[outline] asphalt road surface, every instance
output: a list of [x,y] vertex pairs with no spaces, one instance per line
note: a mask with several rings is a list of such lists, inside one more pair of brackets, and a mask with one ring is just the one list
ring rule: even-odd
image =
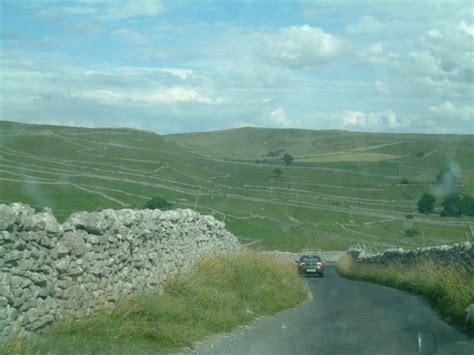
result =
[[388,355],[392,354],[401,355],[419,354],[474,355],[474,339],[467,337],[441,320],[423,298],[390,288],[364,282],[348,280],[338,276],[333,266],[329,266],[324,278],[314,278],[308,279],[313,297],[311,301],[295,310],[283,312],[276,316],[263,319],[248,327],[238,329],[228,334],[215,336],[199,344],[189,353],[200,354],[243,354],[247,355],[308,354]]

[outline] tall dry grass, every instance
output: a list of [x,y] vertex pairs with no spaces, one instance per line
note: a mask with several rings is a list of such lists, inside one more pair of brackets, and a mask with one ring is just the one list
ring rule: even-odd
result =
[[460,266],[440,263],[430,259],[425,259],[411,265],[398,264],[386,265],[355,263],[350,256],[346,255],[340,259],[337,265],[338,273],[345,277],[377,283],[416,293],[425,296],[442,317],[449,322],[455,324],[474,335],[474,320],[466,321],[465,309],[469,304],[474,303],[474,276],[471,270],[467,270]]

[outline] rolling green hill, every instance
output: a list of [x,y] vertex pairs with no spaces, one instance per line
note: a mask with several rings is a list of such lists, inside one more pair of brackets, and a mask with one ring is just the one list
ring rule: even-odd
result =
[[218,158],[224,158],[238,160],[277,160],[287,153],[294,156],[296,162],[330,163],[335,162],[363,162],[386,161],[399,158],[407,158],[421,152],[427,155],[424,160],[416,160],[424,166],[429,166],[431,162],[436,161],[437,166],[455,158],[464,166],[474,167],[474,160],[470,156],[474,151],[474,141],[472,135],[444,135],[410,134],[366,133],[330,130],[321,131],[294,129],[275,129],[247,127],[222,131],[180,134],[164,136],[167,140],[176,142],[198,153]]
[[[0,202],[20,201],[39,207],[50,207],[61,221],[74,211],[107,208],[141,207],[153,196],[163,197],[181,208],[193,208],[224,221],[228,229],[241,238],[242,243],[251,243],[255,248],[294,250],[305,248],[342,249],[362,243],[378,250],[398,246],[406,248],[462,241],[469,225],[474,223],[473,217],[443,218],[437,214],[423,215],[416,213],[416,203],[423,193],[433,191],[433,184],[440,169],[452,167],[458,174],[457,191],[474,195],[474,144],[472,136],[450,135],[371,134],[338,131],[281,130],[257,128],[246,128],[215,132],[162,136],[149,132],[127,129],[93,129],[23,124],[0,121]],[[296,157],[292,165],[286,167],[281,161],[281,156],[286,153]],[[412,238],[405,235],[407,229],[415,229],[420,233]],[[277,167],[283,174],[277,178],[274,173]],[[415,218],[406,219],[408,213]]]

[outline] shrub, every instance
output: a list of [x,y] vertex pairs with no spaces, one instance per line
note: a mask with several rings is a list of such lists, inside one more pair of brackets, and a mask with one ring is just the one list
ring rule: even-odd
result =
[[419,234],[419,232],[415,229],[409,229],[405,231],[405,235],[410,236],[408,237],[413,237]]
[[272,172],[271,176],[274,178],[278,179],[279,177],[283,175],[283,173],[280,168],[275,168]]
[[169,210],[173,208],[173,206],[171,203],[164,199],[159,197],[154,197],[145,203],[144,208],[147,209],[152,209]]

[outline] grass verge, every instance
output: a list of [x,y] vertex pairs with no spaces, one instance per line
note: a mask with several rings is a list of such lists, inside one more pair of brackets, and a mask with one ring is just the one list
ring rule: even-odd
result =
[[389,265],[363,264],[356,264],[348,254],[339,259],[337,266],[338,273],[344,277],[372,282],[416,293],[425,296],[434,308],[445,320],[462,328],[470,335],[474,335],[474,321],[471,317],[470,322],[466,322],[465,308],[474,301],[474,277],[472,272],[463,268],[439,263],[429,259],[421,260],[417,263],[409,266],[398,264]]
[[268,315],[299,305],[307,299],[308,289],[306,282],[296,274],[294,265],[273,256],[247,252],[241,254],[205,259],[189,275],[182,275],[167,284],[163,293],[148,293],[126,299],[117,304],[114,309],[100,313],[93,317],[79,321],[63,321],[53,325],[46,333],[28,339],[18,336],[12,338],[0,352],[10,354],[98,354],[165,353],[185,347],[191,347],[193,343],[215,333],[228,331],[240,325],[247,324],[259,316]]

